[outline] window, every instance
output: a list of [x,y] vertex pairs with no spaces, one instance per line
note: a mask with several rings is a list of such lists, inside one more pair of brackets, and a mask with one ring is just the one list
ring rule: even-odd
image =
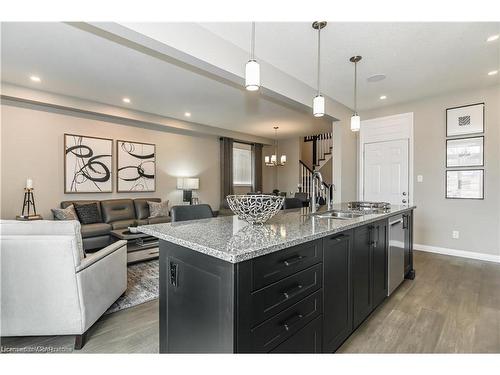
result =
[[252,186],[252,150],[251,145],[244,144],[235,142],[233,146],[233,184],[243,186]]

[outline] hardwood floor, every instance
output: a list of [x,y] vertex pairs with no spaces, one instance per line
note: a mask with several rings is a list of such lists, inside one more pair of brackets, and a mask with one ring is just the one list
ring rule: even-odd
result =
[[[377,309],[339,349],[339,353],[500,353],[500,264],[478,261],[415,251],[415,268],[418,275],[414,281],[407,280]],[[158,353],[158,302],[157,300],[102,317],[90,330],[87,343],[79,353]],[[48,351],[71,351],[74,338],[69,336],[27,337],[2,338],[2,351],[39,347]]]

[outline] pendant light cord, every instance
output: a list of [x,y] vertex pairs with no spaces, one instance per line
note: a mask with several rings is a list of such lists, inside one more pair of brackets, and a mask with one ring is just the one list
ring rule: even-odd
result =
[[251,60],[255,60],[255,22],[252,22],[251,40]]
[[319,97],[320,93],[320,53],[321,27],[319,27],[318,30],[318,44],[317,63],[317,94]]
[[354,73],[355,77],[354,78],[354,108],[356,116],[357,114],[357,62],[355,62],[355,66]]

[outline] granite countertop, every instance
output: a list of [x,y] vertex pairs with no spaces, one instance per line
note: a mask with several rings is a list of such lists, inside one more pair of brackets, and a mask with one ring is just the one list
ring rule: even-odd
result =
[[[345,220],[320,218],[309,214],[308,209],[293,209],[280,212],[263,225],[251,225],[235,216],[226,216],[207,219],[170,223],[139,226],[138,231],[158,238],[223,260],[232,263],[237,263],[293,246],[320,238],[401,213],[416,208],[415,206],[408,206],[392,205],[390,210],[383,213],[373,214],[367,214],[353,219]],[[334,209],[347,210],[347,206],[343,204],[333,205]]]

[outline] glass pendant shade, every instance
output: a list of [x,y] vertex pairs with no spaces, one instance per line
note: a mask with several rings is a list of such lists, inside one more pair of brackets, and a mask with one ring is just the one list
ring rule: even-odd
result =
[[259,90],[260,86],[260,66],[258,62],[254,60],[249,60],[246,65],[245,70],[245,86],[248,91],[255,91]]
[[314,97],[313,102],[313,115],[316,117],[320,117],[324,116],[325,112],[325,100],[323,96],[322,95],[318,95]]
[[360,117],[356,112],[351,118],[351,131],[353,131],[355,132],[360,130]]
[[285,164],[286,162],[286,155],[282,155],[281,158],[280,162],[281,164]]
[[277,160],[277,156],[275,155],[271,155],[271,163],[274,163],[275,164]]
[[266,164],[270,163],[270,159],[269,156],[265,156],[265,162]]

